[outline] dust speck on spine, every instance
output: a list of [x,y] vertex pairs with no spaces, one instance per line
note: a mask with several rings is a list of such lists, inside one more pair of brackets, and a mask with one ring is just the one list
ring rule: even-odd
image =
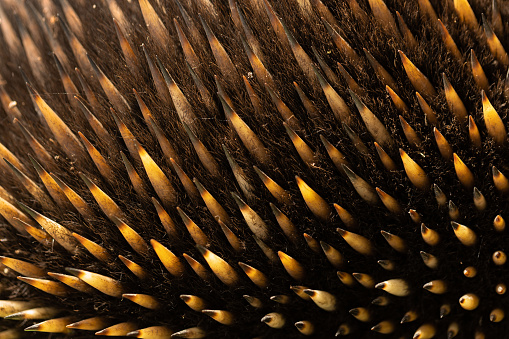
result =
[[509,276],[506,260],[509,176],[507,125],[509,109],[509,3],[505,0],[243,0],[99,0],[5,0],[0,2],[0,235],[0,338],[55,337],[127,336],[142,338],[329,338],[501,338],[508,334],[506,286]]

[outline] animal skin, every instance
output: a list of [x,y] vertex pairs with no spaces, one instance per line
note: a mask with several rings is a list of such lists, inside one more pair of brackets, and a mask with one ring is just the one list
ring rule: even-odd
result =
[[0,317],[0,338],[88,338],[98,335],[150,338],[452,338],[508,338],[506,286],[509,276],[506,260],[509,177],[507,130],[509,90],[509,2],[505,0],[243,0],[5,0],[0,2],[0,174]]

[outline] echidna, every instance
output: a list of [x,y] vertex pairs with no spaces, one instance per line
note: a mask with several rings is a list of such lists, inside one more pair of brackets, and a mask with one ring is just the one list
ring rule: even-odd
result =
[[505,259],[509,238],[504,219],[508,218],[509,172],[507,129],[509,90],[509,2],[505,0],[137,0],[25,0],[0,1],[1,61],[0,188],[1,240],[1,338],[17,338],[24,335],[61,337],[128,336],[143,338],[276,338],[345,336],[351,338],[508,338],[509,328],[505,319],[509,273]]

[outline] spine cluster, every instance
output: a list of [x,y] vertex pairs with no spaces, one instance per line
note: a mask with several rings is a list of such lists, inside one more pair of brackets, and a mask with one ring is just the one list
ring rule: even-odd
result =
[[394,0],[145,0],[129,1],[7,0],[0,2],[0,60],[0,119],[0,262],[3,275],[0,280],[0,338],[19,338],[31,331],[78,337],[97,335],[148,338],[348,337],[353,338],[501,338],[507,335],[507,231],[509,176],[507,121],[509,93],[509,6],[505,0],[398,1]]

